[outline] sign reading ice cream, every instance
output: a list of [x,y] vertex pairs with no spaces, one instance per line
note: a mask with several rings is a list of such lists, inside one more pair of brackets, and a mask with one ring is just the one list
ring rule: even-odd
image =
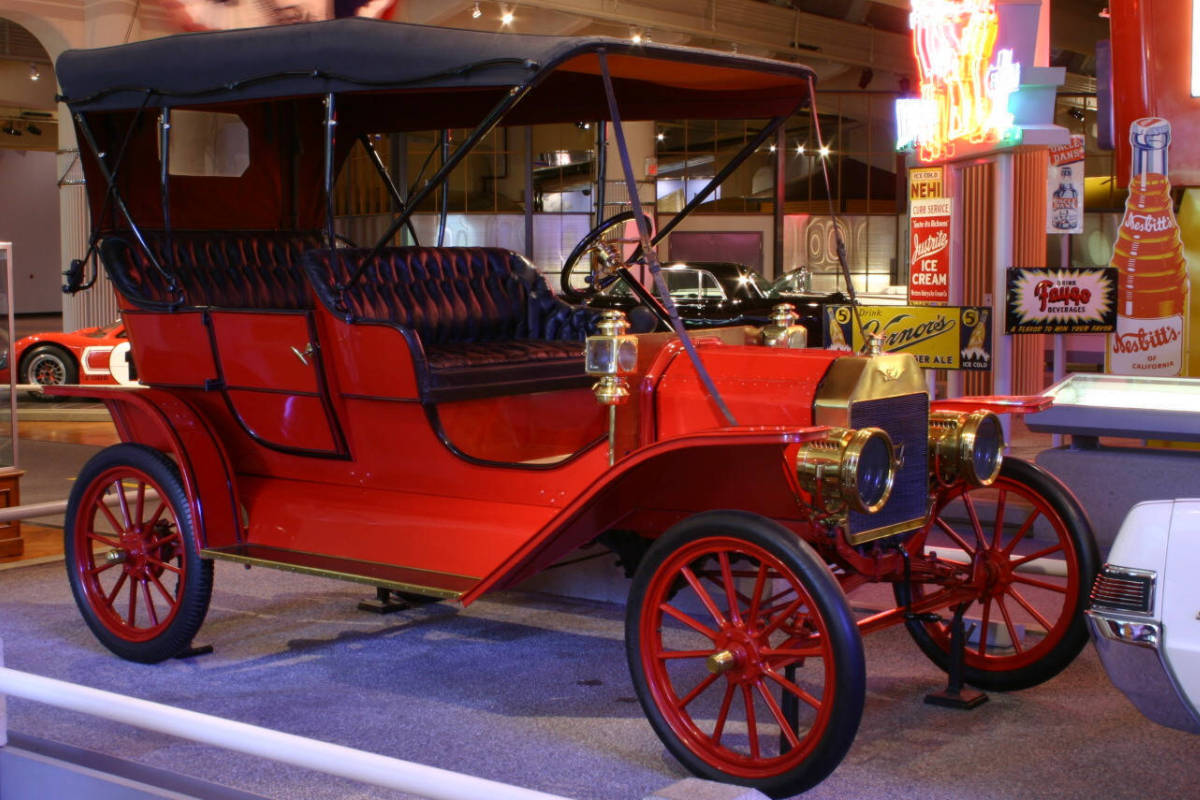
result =
[[947,198],[912,199],[910,219],[910,257],[909,302],[915,304],[944,304],[949,302],[951,206],[951,200]]

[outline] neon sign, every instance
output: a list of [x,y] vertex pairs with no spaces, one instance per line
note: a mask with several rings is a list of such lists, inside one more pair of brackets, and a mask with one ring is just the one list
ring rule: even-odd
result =
[[1009,49],[994,51],[999,20],[992,0],[913,0],[910,21],[919,73],[920,96],[896,101],[898,149],[915,146],[919,160],[926,163],[954,156],[957,142],[993,143],[1014,138],[1013,115],[1008,110],[1008,99],[1019,86],[1020,70]]

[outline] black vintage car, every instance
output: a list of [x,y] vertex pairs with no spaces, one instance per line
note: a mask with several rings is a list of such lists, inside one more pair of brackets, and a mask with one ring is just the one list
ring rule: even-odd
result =
[[[807,329],[809,346],[823,346],[822,322],[825,306],[849,303],[848,297],[841,293],[782,292],[753,269],[735,262],[690,262],[664,265],[662,275],[686,327],[693,329],[742,325],[764,325],[769,323],[772,311],[780,303],[792,303],[800,317],[799,323]],[[624,310],[636,332],[649,332],[660,327],[659,317],[645,298],[646,290],[636,286],[627,278],[615,279],[584,302],[592,308]]]

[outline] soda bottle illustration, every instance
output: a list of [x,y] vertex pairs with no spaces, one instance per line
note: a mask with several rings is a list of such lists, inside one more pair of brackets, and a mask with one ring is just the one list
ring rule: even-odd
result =
[[1181,375],[1184,356],[1185,330],[1189,285],[1178,226],[1173,212],[1167,166],[1167,153],[1171,132],[1170,123],[1162,118],[1142,118],[1131,123],[1130,139],[1133,146],[1132,175],[1126,207],[1110,264],[1118,270],[1116,329],[1108,338],[1108,371],[1115,374],[1162,376]]
[[1054,228],[1066,231],[1071,231],[1077,227],[1079,219],[1078,215],[1081,208],[1078,192],[1072,181],[1072,167],[1068,166],[1059,166],[1060,182],[1058,188],[1054,190],[1052,197],[1052,204],[1054,211],[1052,222]]

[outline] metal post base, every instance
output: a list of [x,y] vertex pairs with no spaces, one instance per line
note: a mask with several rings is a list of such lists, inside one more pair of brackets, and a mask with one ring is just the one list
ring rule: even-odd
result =
[[214,652],[214,647],[210,644],[204,645],[191,645],[173,657],[176,659],[185,659],[210,654]]
[[420,595],[390,589],[377,586],[375,598],[359,602],[357,606],[359,610],[380,614],[392,613],[431,603],[438,602],[439,598]]
[[963,616],[968,604],[964,603],[956,606],[951,625],[950,661],[947,686],[944,690],[925,695],[925,703],[934,705],[962,710],[970,710],[987,702],[988,697],[985,693],[969,688],[964,688],[962,676],[966,638],[964,627]]

